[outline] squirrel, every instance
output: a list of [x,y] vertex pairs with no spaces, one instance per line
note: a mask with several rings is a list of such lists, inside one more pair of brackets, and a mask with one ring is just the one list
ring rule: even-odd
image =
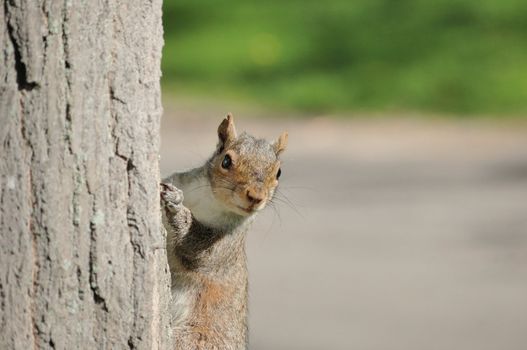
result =
[[285,131],[274,143],[245,134],[237,135],[232,115],[229,113],[217,129],[219,140],[215,151],[203,166],[183,172],[177,172],[162,180],[160,192],[164,226],[167,231],[167,253],[172,282],[171,290],[173,298],[172,313],[174,328],[175,349],[246,349],[248,342],[247,314],[248,310],[248,277],[245,244],[246,235],[256,215],[272,198],[281,174],[280,155],[286,149],[288,135]]

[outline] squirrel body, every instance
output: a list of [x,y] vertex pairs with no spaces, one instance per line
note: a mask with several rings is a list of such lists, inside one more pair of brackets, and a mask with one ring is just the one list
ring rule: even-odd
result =
[[176,349],[245,349],[247,345],[248,277],[245,244],[246,235],[258,211],[262,210],[272,198],[281,172],[279,156],[286,147],[287,134],[283,133],[274,144],[245,134],[237,135],[231,114],[222,121],[218,129],[219,142],[213,155],[203,166],[184,172],[175,173],[164,179],[161,188],[163,223],[167,231],[167,255],[171,273],[173,302],[172,309]]

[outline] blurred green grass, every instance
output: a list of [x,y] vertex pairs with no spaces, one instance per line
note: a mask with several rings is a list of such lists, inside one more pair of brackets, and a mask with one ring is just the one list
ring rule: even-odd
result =
[[463,115],[524,115],[527,110],[527,0],[333,0],[329,1],[297,0],[281,1],[165,0],[164,5],[165,44],[162,65],[164,94],[188,94],[216,98],[234,98],[249,102],[310,112],[357,111],[417,111]]

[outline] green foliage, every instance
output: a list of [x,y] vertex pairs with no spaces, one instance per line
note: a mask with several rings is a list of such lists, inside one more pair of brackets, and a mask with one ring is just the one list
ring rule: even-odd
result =
[[235,97],[260,103],[309,111],[359,110],[414,110],[457,113],[522,114],[527,111],[527,0],[336,0],[326,1],[304,0],[231,1],[219,0],[166,0],[164,4],[165,46],[163,59],[164,89],[223,97]]

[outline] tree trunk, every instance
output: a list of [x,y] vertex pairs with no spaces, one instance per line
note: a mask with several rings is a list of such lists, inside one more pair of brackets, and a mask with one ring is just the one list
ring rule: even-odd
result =
[[159,125],[161,110],[159,81],[162,34],[160,0],[66,1],[4,0],[0,12],[0,349],[56,348],[61,349],[143,349],[168,348],[170,343],[169,317],[166,312],[169,300],[169,278],[159,215],[158,172]]

